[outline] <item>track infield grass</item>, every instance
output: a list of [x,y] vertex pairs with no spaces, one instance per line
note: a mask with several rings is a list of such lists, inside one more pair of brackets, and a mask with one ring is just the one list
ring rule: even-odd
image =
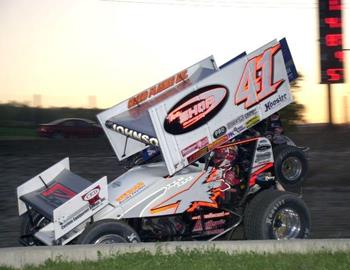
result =
[[[196,251],[182,251],[180,250],[175,253],[170,255],[159,253],[153,255],[147,252],[121,254],[106,258],[101,258],[97,261],[69,262],[59,261],[47,261],[44,265],[38,266],[27,266],[22,269],[30,270],[48,269],[61,270],[71,269],[80,270],[92,269],[101,270],[106,269],[110,270],[125,269],[136,270],[140,269],[155,270],[164,270],[179,269],[183,270],[196,269],[202,270],[207,269],[221,270],[219,269],[250,270],[287,270],[291,269],[306,270],[321,270],[326,269],[335,270],[342,269],[346,270],[350,269],[350,253],[340,252],[331,253],[327,252],[314,253],[310,254],[287,254],[283,253],[275,254],[263,254],[246,253],[231,255],[221,251],[208,251],[204,252]],[[1,269],[14,269],[6,267],[0,267]]]
[[38,136],[35,128],[31,128],[13,127],[0,127],[0,138],[38,138]]

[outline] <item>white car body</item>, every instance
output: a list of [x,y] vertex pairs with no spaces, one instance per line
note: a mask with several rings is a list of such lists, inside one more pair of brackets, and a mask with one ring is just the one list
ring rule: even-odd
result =
[[[34,236],[46,245],[65,245],[84,232],[85,224],[103,219],[127,219],[171,215],[193,210],[198,205],[215,207],[223,182],[221,173],[212,169],[204,170],[203,165],[191,166],[195,161],[292,102],[292,98],[286,66],[280,43],[275,40],[253,52],[229,63],[221,69],[217,67],[213,58],[209,57],[108,110],[99,114],[98,119],[120,161],[151,146],[160,147],[164,162],[134,167],[108,184],[105,176],[93,184],[87,184],[85,180],[69,171],[69,158],[64,159],[17,188],[19,215],[23,215],[30,209],[34,209],[50,221],[46,226],[37,231]],[[263,153],[255,153],[253,174],[267,164],[273,163],[273,156],[271,148],[267,147],[263,160],[257,156]],[[257,142],[259,146],[269,146],[271,142],[261,137]],[[69,181],[60,179],[66,177]]]

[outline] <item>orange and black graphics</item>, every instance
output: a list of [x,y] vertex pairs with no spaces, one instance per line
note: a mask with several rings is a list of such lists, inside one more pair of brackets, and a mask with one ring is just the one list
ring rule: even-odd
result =
[[176,135],[188,132],[200,127],[213,118],[223,107],[227,101],[228,93],[228,89],[222,85],[210,85],[193,92],[182,99],[176,104],[173,107],[169,112],[164,122],[164,127],[167,132]]
[[275,82],[274,73],[274,60],[275,55],[279,52],[281,48],[280,44],[278,44],[265,50],[263,53],[248,60],[245,67],[243,72],[238,86],[236,92],[234,99],[234,104],[237,105],[244,103],[244,108],[248,109],[265,99],[277,92],[278,88],[284,83],[284,79],[280,79]]

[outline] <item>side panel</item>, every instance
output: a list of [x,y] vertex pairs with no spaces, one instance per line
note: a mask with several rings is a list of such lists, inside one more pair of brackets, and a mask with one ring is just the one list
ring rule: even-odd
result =
[[154,216],[178,214],[187,211],[192,212],[199,206],[203,206],[217,208],[218,206],[216,200],[221,193],[220,187],[223,181],[216,179],[216,172],[209,170],[206,172],[202,172],[198,174],[185,176],[172,180],[163,190],[162,195],[156,198],[152,201],[142,210],[142,216]]
[[53,213],[54,221],[53,221],[56,240],[63,236],[69,232],[81,223],[93,215],[107,205],[108,203],[107,177],[103,177],[76,195],[71,199],[62,205],[55,209],[54,209]]
[[292,96],[280,44],[276,41],[272,41],[249,55],[243,56],[224,68],[185,90],[175,98],[167,100],[149,110],[151,117],[168,170],[171,175],[188,165],[217,147],[260,122],[292,102]]
[[217,174],[213,175],[209,172],[198,170],[197,171],[188,172],[171,177],[157,182],[150,188],[145,190],[138,195],[137,195],[122,206],[124,210],[123,218],[144,217],[151,217],[176,214],[182,213],[186,211],[191,211],[200,205],[217,208],[216,198],[221,192],[218,188],[222,185],[222,180],[214,178]]
[[216,204],[215,197],[218,191],[217,189],[222,183],[218,171],[209,169],[208,172],[203,171],[201,167],[189,166],[171,177],[167,176],[167,168],[163,162],[160,162],[136,167],[111,182],[108,187],[109,191],[109,203],[116,208],[107,215],[122,218],[133,218],[159,216],[182,213],[201,204],[209,205],[215,208]]

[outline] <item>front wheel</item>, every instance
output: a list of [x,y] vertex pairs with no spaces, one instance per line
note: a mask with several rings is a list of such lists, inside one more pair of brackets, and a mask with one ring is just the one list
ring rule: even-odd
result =
[[135,230],[128,225],[111,219],[102,220],[95,223],[89,226],[78,239],[78,244],[104,244],[125,243],[131,243],[140,242],[140,239],[138,235]]
[[310,215],[306,205],[299,197],[292,193],[273,190],[264,190],[257,195],[252,200],[247,207],[245,212],[244,223],[245,231],[247,239],[252,240],[276,239],[276,240],[308,238],[311,226]]

